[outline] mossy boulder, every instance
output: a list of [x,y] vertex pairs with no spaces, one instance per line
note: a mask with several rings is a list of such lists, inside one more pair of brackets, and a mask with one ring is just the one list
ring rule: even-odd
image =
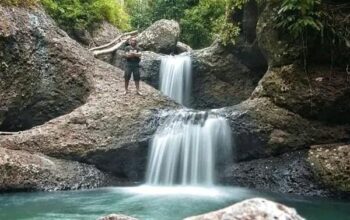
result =
[[310,68],[309,73],[305,73],[303,69],[297,65],[293,64],[280,67],[270,68],[259,83],[252,96],[253,98],[260,97],[267,97],[278,106],[289,110],[306,118],[333,123],[350,123],[350,85],[346,78],[346,73],[342,71],[339,71],[330,78],[327,68],[318,67],[316,68]]
[[314,173],[321,182],[333,189],[338,191],[342,191],[350,194],[350,144],[330,144],[328,145],[319,145],[311,146],[308,155],[308,160],[311,165],[313,169]]

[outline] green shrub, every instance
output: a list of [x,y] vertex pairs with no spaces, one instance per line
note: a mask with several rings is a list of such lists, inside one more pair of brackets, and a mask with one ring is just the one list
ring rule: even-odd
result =
[[86,30],[91,31],[97,27],[103,20],[106,20],[114,25],[120,29],[125,30],[130,28],[129,22],[129,18],[127,14],[119,4],[117,4],[115,0],[40,0],[45,9],[53,18],[59,25],[62,28],[69,32],[76,30]]

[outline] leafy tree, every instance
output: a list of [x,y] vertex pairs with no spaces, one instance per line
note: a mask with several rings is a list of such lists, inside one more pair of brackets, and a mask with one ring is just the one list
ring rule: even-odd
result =
[[126,30],[130,28],[128,15],[121,6],[114,0],[41,0],[42,3],[47,12],[51,15],[62,28],[69,32],[76,30],[92,30],[98,26],[104,19],[121,29]]
[[226,0],[219,0],[215,1],[209,0],[201,0],[198,5],[186,10],[184,16],[180,22],[182,29],[181,39],[193,47],[198,48],[209,45],[214,39],[216,34],[215,31],[218,30],[218,26],[220,19],[222,19],[225,14]]
[[318,10],[321,3],[321,0],[283,0],[282,4],[277,16],[278,23],[277,25],[282,28],[289,31],[296,39],[301,39],[302,51],[303,51],[304,67],[306,73],[308,71],[307,66],[307,59],[308,37],[308,32],[314,30],[319,32],[323,29],[323,25],[320,20],[320,11]]

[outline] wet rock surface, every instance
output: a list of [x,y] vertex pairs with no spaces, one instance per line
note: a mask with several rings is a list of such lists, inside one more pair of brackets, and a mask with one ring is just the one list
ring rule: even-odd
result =
[[183,220],[226,220],[230,219],[241,220],[255,219],[264,220],[268,220],[272,219],[279,220],[283,220],[287,219],[292,220],[303,220],[305,219],[298,214],[295,209],[288,207],[284,205],[260,198],[252,198],[254,199],[245,200],[241,202],[220,210],[197,216],[186,218]]
[[307,151],[300,151],[283,154],[279,156],[236,163],[221,173],[219,178],[222,183],[226,185],[233,185],[257,189],[259,190],[266,191],[290,194],[306,195],[311,196],[320,196],[324,197],[333,196],[337,195],[334,193],[323,184],[319,182],[313,172],[313,169],[309,163],[307,157]]
[[52,190],[73,190],[99,187],[111,185],[118,183],[117,179],[109,175],[103,173],[97,169],[92,165],[87,165],[71,161],[57,159],[40,154],[34,154],[24,151],[12,150],[0,148],[0,191],[7,191]]
[[138,219],[129,216],[118,214],[112,214],[105,216],[98,219],[99,220],[136,220]]

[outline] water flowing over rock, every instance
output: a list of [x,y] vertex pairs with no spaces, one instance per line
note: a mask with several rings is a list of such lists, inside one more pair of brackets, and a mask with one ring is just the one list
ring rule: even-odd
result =
[[175,56],[168,56],[162,57],[161,61],[160,72],[160,91],[164,94],[168,96],[176,101],[181,104],[185,105],[189,105],[190,95],[191,97],[192,81],[192,62],[190,56],[182,55]]
[[151,143],[151,151],[147,170],[146,183],[156,185],[172,185],[176,184],[189,185],[213,185],[215,181],[215,169],[216,161],[224,162],[230,159],[232,153],[231,148],[231,134],[229,126],[226,119],[207,112],[200,112],[180,111],[169,117],[157,131]]
[[297,220],[306,220],[298,214],[295,209],[265,199],[259,198],[254,198],[237,203],[229,207],[202,215],[186,218],[183,220],[254,220],[252,219],[261,220]]

